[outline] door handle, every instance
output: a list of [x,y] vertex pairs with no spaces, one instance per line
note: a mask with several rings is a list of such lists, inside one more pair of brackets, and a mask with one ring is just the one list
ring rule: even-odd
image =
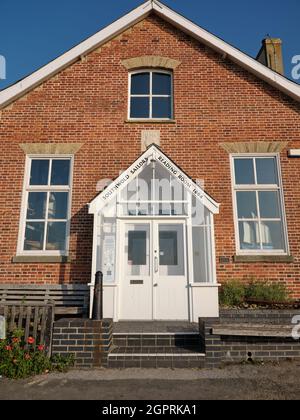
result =
[[157,272],[158,272],[158,258],[156,255],[154,258],[154,271]]

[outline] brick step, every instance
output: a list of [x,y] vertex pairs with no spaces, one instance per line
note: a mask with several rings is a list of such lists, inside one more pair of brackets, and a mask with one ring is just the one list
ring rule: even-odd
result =
[[194,347],[197,351],[201,350],[204,346],[201,338],[198,333],[131,333],[114,333],[112,341],[113,345],[124,348],[138,348],[136,347],[147,348],[161,347],[168,348],[166,347],[175,348],[185,348]]
[[125,353],[115,352],[111,351],[108,356],[108,367],[111,368],[204,368],[205,364],[205,354],[191,351],[182,352],[162,353],[154,352],[156,353]]
[[129,354],[127,355],[136,354],[166,354],[175,355],[179,354],[186,355],[203,354],[202,348],[198,346],[174,347],[165,347],[157,346],[153,347],[149,346],[147,347],[120,347],[113,345],[110,350],[110,354]]

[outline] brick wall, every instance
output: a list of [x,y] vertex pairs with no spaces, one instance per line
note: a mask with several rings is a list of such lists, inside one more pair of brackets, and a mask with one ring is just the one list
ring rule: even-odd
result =
[[[221,205],[220,215],[215,216],[216,255],[218,280],[260,278],[279,281],[288,285],[294,296],[300,297],[299,269],[300,265],[300,244],[298,230],[300,215],[300,183],[294,181],[300,178],[300,165],[298,159],[288,159],[286,149],[281,152],[282,172],[290,246],[294,263],[234,263],[235,246],[229,156],[219,145],[223,142],[237,142],[284,141],[292,148],[300,148],[300,131],[299,104],[222,56],[154,16],[150,16],[105,45],[90,53],[84,60],[80,60],[0,112],[0,140],[1,144],[0,161],[0,282],[51,283],[90,282],[92,246],[92,216],[88,215],[86,203],[90,202],[95,195],[97,181],[104,178],[114,178],[131,164],[141,152],[141,130],[146,129],[159,129],[161,133],[161,148],[194,179],[205,179],[205,188]],[[19,143],[84,143],[75,157],[70,246],[70,262],[63,264],[32,263],[12,264],[12,258],[16,252],[25,157]],[[128,75],[121,60],[142,55],[161,55],[182,61],[174,72],[175,123],[127,123]],[[227,264],[219,263],[219,256],[230,257]]]
[[221,310],[219,319],[214,318],[199,320],[199,325],[200,333],[205,342],[205,351],[206,355],[205,362],[206,367],[216,367],[226,363],[249,361],[272,361],[295,360],[300,360],[300,341],[289,337],[285,338],[277,337],[228,336],[223,336],[212,334],[212,326],[216,324],[239,324],[243,323],[250,324],[269,324],[278,325],[278,329],[282,325],[290,325],[293,329],[292,319],[295,315],[299,315],[299,311],[261,310]]
[[111,345],[112,337],[112,326],[113,324],[111,320],[97,320],[75,319],[64,319],[54,323],[52,343],[52,355],[58,354],[64,356],[71,354],[73,354],[75,359],[75,367],[83,368],[102,367],[107,367],[107,356]]

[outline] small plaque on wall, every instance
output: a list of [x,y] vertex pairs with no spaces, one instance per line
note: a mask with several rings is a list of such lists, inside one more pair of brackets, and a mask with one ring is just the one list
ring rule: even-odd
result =
[[226,264],[230,263],[230,257],[222,256],[220,257],[219,258],[219,262],[222,264]]

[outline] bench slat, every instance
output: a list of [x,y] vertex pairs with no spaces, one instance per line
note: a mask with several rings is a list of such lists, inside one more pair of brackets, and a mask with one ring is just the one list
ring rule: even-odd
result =
[[227,324],[225,325],[217,325],[212,327],[212,333],[216,335],[227,336],[240,336],[263,337],[292,337],[292,326],[286,325],[281,325],[259,324]]
[[28,284],[6,284],[0,283],[0,291],[3,290],[7,290],[18,289],[22,290],[26,289],[31,290],[40,290],[38,289],[45,290],[81,290],[86,291],[84,290],[89,290],[89,286],[86,284],[77,285],[77,284],[52,285],[47,285],[41,284],[43,285],[34,284],[36,285]]
[[32,290],[34,291],[28,290],[10,290],[3,294],[2,294],[0,290],[0,296],[4,295],[4,297],[13,295],[17,295],[20,296],[29,294],[32,295],[44,295],[46,294],[51,296],[54,295],[65,295],[71,293],[72,293],[72,295],[84,296],[89,291],[75,291],[71,290],[63,291],[57,291],[37,290]]
[[[83,301],[85,297],[85,295],[74,295],[73,293],[68,295],[47,295],[49,296],[41,295],[32,295],[28,293],[27,295],[9,295],[2,301],[6,301],[14,299],[20,301],[24,300],[25,302],[27,299],[36,300],[42,300],[40,301],[47,300],[74,300]],[[0,296],[0,300],[2,300],[1,298]]]

